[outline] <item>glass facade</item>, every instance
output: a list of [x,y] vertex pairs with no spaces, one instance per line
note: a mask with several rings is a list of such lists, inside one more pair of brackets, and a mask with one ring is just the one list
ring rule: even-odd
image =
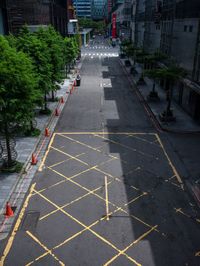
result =
[[4,34],[5,33],[4,28],[3,15],[2,9],[0,7],[0,35]]
[[106,15],[107,7],[107,0],[93,0],[92,3],[92,18],[97,20],[101,20],[106,17],[107,13]]
[[91,1],[93,0],[73,0],[73,5],[76,11],[77,18],[78,17],[84,17],[91,18]]

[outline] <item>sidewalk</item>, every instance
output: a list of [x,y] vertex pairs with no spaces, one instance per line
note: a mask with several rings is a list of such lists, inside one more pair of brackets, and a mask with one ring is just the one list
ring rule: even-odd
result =
[[[59,114],[60,114],[67,100],[70,95],[70,90],[75,78],[75,74],[69,74],[69,78],[65,79],[63,83],[59,85],[60,87],[55,96],[59,98],[63,97],[64,101],[64,104],[59,101],[53,102],[48,102],[48,108],[53,111],[51,116],[43,115],[37,115],[35,118],[37,122],[37,128],[41,130],[41,133],[39,137],[21,137],[15,138],[16,144],[15,148],[18,154],[17,161],[24,163],[23,169],[20,173],[16,173],[10,174],[0,173],[0,240],[5,238],[9,232],[12,226],[12,224],[19,210],[34,175],[38,168],[39,163],[35,166],[31,165],[31,157],[33,153],[37,155],[38,163],[40,162],[45,152],[49,142],[50,138],[53,133],[59,117],[55,115],[55,110],[57,107]],[[4,215],[5,211],[5,207],[7,200],[13,206],[17,207],[15,211],[14,217],[6,219]],[[50,132],[50,137],[45,137],[44,131],[47,126]],[[82,63],[81,62],[76,65],[77,70],[81,68]]]
[[[120,59],[121,64],[123,65],[125,70],[128,75],[127,77],[134,86],[134,89],[140,100],[154,124],[157,130],[180,134],[200,134],[200,125],[195,122],[176,102],[172,101],[172,107],[173,113],[176,118],[176,121],[170,122],[161,122],[159,118],[159,114],[161,114],[166,108],[167,103],[166,102],[166,95],[164,90],[156,83],[155,89],[158,93],[160,100],[155,102],[148,100],[149,93],[152,89],[153,81],[146,77],[144,77],[145,83],[144,85],[136,85],[142,72],[142,69],[140,65],[136,64],[136,68],[137,74],[130,74],[130,67],[125,67],[125,61],[127,58],[123,59]],[[191,177],[187,180],[185,180],[186,185],[190,193],[191,193],[200,208],[200,181],[199,176]]]
[[[148,106],[153,114],[159,125],[162,130],[177,133],[200,133],[200,125],[193,120],[191,116],[190,116],[174,101],[172,101],[172,108],[175,118],[176,116],[176,121],[170,122],[161,122],[159,118],[159,114],[160,114],[165,110],[167,105],[166,98],[166,94],[164,90],[156,83],[156,85],[155,89],[158,93],[160,100],[161,101],[152,101],[148,100],[147,96],[148,96],[150,91],[152,90],[153,82],[152,80],[146,77],[144,77],[145,83],[147,84],[141,85],[137,85],[138,92],[139,92],[141,96]],[[137,63],[135,69],[136,67],[137,74],[129,74],[130,72],[130,67],[126,67],[126,70],[131,78],[135,85],[139,79],[141,72],[142,74],[142,69]],[[126,59],[120,59],[123,65],[125,65],[125,63],[124,63]]]

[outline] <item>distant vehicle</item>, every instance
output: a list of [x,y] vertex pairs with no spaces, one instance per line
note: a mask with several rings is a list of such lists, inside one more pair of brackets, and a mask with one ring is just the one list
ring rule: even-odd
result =
[[101,33],[97,34],[100,36],[101,36]]
[[94,35],[92,37],[94,40],[96,36]]

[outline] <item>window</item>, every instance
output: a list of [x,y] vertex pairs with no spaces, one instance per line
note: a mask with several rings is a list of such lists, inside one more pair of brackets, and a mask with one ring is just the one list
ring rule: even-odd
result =
[[156,30],[160,30],[160,24],[157,24],[156,26]]
[[193,26],[191,24],[189,27],[189,32],[192,32],[193,30]]
[[187,25],[184,25],[184,32],[187,32]]

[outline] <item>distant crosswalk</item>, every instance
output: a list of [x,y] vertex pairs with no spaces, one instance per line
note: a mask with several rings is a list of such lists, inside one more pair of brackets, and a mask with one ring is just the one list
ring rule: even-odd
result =
[[82,56],[88,56],[92,58],[97,57],[117,57],[119,56],[118,52],[113,53],[109,53],[103,52],[105,53],[95,52],[82,52]]
[[84,57],[90,57],[91,59],[93,58],[100,57],[98,58],[105,57],[117,57],[119,56],[118,49],[116,48],[114,48],[106,44],[103,45],[99,44],[92,44],[94,45],[89,45],[86,47],[84,47],[83,46],[81,55]]

